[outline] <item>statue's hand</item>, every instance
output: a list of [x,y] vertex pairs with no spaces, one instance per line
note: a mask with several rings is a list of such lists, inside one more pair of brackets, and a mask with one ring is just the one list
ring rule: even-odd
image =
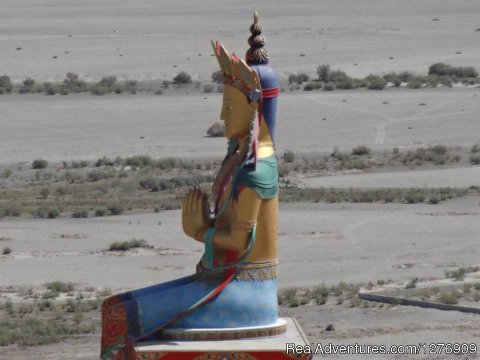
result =
[[211,222],[208,217],[207,206],[209,212],[209,207],[207,197],[199,188],[195,187],[192,191],[191,189],[184,199],[182,207],[182,224],[185,234],[199,241],[202,241],[204,232],[211,226]]

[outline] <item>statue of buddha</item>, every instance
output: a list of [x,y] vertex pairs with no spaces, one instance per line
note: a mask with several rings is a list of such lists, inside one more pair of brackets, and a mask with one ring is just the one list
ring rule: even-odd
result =
[[[223,75],[224,83],[223,102],[220,117],[225,123],[225,134],[228,140],[228,150],[213,184],[214,210],[211,211],[207,196],[199,187],[190,190],[183,201],[182,212],[182,225],[186,235],[204,244],[205,250],[194,275],[113,296],[105,300],[102,306],[102,359],[134,359],[133,343],[140,340],[174,339],[179,330],[189,329],[188,341],[202,339],[202,331],[206,329],[216,329],[219,339],[269,336],[285,331],[284,327],[271,327],[278,323],[277,284],[276,280],[278,259],[277,238],[278,196],[278,172],[273,140],[274,135],[278,89],[278,80],[269,63],[261,26],[255,13],[245,62],[234,53],[230,55],[219,42],[211,42]],[[185,339],[185,332],[180,339]]]

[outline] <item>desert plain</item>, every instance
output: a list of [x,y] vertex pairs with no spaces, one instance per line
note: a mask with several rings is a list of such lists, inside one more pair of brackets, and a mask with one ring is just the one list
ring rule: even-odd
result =
[[[463,189],[462,195],[421,201],[381,201],[294,200],[281,202],[279,234],[280,260],[279,288],[282,293],[297,289],[294,298],[319,287],[337,287],[343,283],[367,289],[385,285],[404,288],[413,278],[421,284],[460,283],[445,276],[456,269],[479,267],[480,210],[479,205],[480,167],[471,160],[474,145],[480,143],[480,90],[477,84],[414,88],[388,86],[383,90],[292,90],[287,78],[301,71],[316,79],[318,66],[325,63],[354,77],[405,71],[425,76],[431,63],[480,67],[480,2],[471,0],[341,1],[179,1],[89,1],[5,0],[0,3],[0,75],[8,75],[15,84],[29,77],[41,82],[61,82],[70,71],[89,83],[107,76],[153,85],[172,78],[180,71],[187,71],[198,85],[156,94],[152,90],[99,96],[86,93],[48,96],[42,93],[0,94],[0,174],[10,168],[11,175],[0,177],[0,208],[6,205],[6,194],[25,191],[32,183],[35,189],[56,185],[42,174],[64,174],[63,161],[89,161],[88,171],[98,159],[144,155],[157,159],[170,157],[197,162],[219,162],[225,152],[226,139],[206,136],[206,130],[220,117],[221,93],[201,91],[217,67],[209,40],[221,40],[229,50],[244,54],[253,10],[259,10],[272,65],[280,76],[281,85],[275,142],[278,156],[293,152],[295,160],[284,158],[284,166],[292,168],[281,177],[283,190],[372,191],[384,189],[431,191],[438,189]],[[135,206],[116,216],[95,216],[72,218],[67,210],[50,220],[26,214],[0,217],[0,249],[10,248],[11,253],[0,255],[0,286],[1,320],[10,321],[6,306],[8,300],[16,308],[34,300],[27,294],[41,294],[49,282],[73,283],[75,300],[133,289],[191,274],[203,248],[182,234],[180,210]],[[403,345],[425,343],[474,343],[480,346],[480,319],[478,314],[363,302],[330,294],[323,305],[313,298],[294,307],[288,300],[280,306],[280,315],[296,317],[312,343]],[[0,359],[98,359],[99,350],[99,311],[92,309],[76,322],[88,321],[96,325],[93,333],[63,337],[60,342],[35,346],[1,345]],[[347,154],[360,145],[370,150],[361,163],[369,166],[340,168],[329,165],[305,168],[302,164],[319,158],[328,163],[335,151]],[[408,152],[439,146],[452,156],[444,161],[401,161]],[[150,246],[121,252],[107,251],[112,243],[144,238]],[[48,168],[36,171],[30,168],[35,158],[48,160]],[[480,282],[478,269],[467,274],[464,281]],[[450,359],[454,355],[434,354],[420,356],[426,359]],[[335,359],[367,359],[381,356],[331,356]],[[416,355],[388,355],[392,359],[415,359]],[[479,354],[462,354],[454,359],[477,359]],[[51,301],[59,308],[65,294]],[[135,176],[135,169],[128,168],[126,178]]]

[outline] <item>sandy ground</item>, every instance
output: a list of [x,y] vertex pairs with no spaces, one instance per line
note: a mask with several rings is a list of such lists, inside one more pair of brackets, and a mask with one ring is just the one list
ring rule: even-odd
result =
[[[444,270],[478,264],[479,255],[477,234],[480,215],[477,198],[466,197],[437,205],[377,204],[314,204],[296,203],[282,204],[280,214],[280,253],[281,259],[279,283],[281,287],[318,285],[324,282],[328,285],[335,285],[341,281],[357,283],[391,279],[395,281],[407,280],[413,277],[444,277]],[[190,274],[201,255],[201,245],[185,237],[181,232],[180,211],[165,211],[158,214],[153,213],[100,218],[79,219],[61,218],[51,220],[39,219],[1,219],[2,236],[12,240],[3,242],[13,249],[12,255],[0,256],[0,284],[9,285],[39,286],[49,281],[60,280],[98,287],[110,286],[115,289],[139,287]],[[112,242],[129,240],[133,238],[144,238],[157,249],[133,251],[124,256],[104,252]]]
[[226,2],[218,0],[203,0],[201,6],[194,1],[144,0],[133,2],[126,0],[83,1],[65,0],[4,0],[1,5],[0,70],[18,80],[31,76],[44,80],[61,80],[67,71],[74,71],[87,78],[98,78],[109,74],[138,79],[172,78],[180,69],[190,72],[200,79],[208,79],[217,66],[210,56],[212,52],[209,40],[221,40],[228,48],[242,54],[246,49],[247,30],[251,23],[254,8],[260,12],[269,50],[274,63],[282,75],[298,71],[314,72],[319,64],[330,64],[355,76],[381,71],[408,70],[425,72],[428,66],[438,61],[460,65],[476,65],[480,54],[477,32],[480,4],[475,0],[448,1],[406,0],[363,0],[326,1],[304,0],[292,3],[285,0]]
[[[189,72],[197,79],[206,81],[217,68],[208,40],[217,38],[242,55],[253,8],[261,12],[273,64],[283,78],[296,71],[306,71],[313,75],[317,65],[326,64],[355,76],[392,71],[414,70],[424,74],[428,66],[439,61],[455,65],[477,65],[480,55],[478,23],[480,4],[477,0],[335,1],[246,1],[226,4],[219,1],[186,2],[145,0],[134,3],[126,0],[108,1],[3,0],[0,5],[0,70],[18,82],[29,75],[41,81],[63,79],[67,71],[78,72],[82,78],[95,79],[110,74],[129,79],[170,79],[181,69]],[[448,270],[479,263],[478,237],[480,212],[477,198],[466,197],[436,205],[370,204],[282,204],[280,230],[280,287],[383,280],[406,281],[413,277],[440,278]],[[219,94],[161,95],[87,96],[0,95],[0,167],[41,157],[55,161],[141,154],[195,158],[220,157],[224,152],[226,140],[204,137],[207,128],[218,118],[221,99]],[[0,286],[40,286],[48,281],[61,280],[89,286],[131,289],[189,274],[201,254],[201,247],[182,236],[179,211],[168,211],[157,214],[138,214],[104,218],[76,219],[1,219],[0,236],[13,251],[11,256],[0,256]],[[439,89],[298,93],[281,93],[276,141],[279,152],[289,149],[299,152],[326,153],[337,147],[347,152],[360,143],[377,151],[390,151],[394,147],[411,148],[439,144],[468,147],[480,141],[478,88]],[[477,342],[480,335],[478,316],[409,307],[352,309],[329,305],[282,309],[282,314],[297,316],[312,342],[399,344],[426,342]],[[309,186],[381,187],[386,186],[478,186],[478,168],[472,167],[355,175],[310,179]],[[32,348],[2,347],[0,359],[64,359],[67,350],[71,359],[97,359],[99,336],[87,336],[57,344]],[[113,241],[144,238],[157,249],[131,252],[119,257],[104,251]],[[337,330],[329,334],[321,331],[331,322]],[[432,359],[449,359],[445,356],[428,356]],[[479,357],[465,356],[456,359],[473,359]]]
[[[334,285],[341,281],[356,283],[390,279],[400,283],[415,277],[428,279],[443,278],[444,271],[478,263],[478,226],[480,214],[477,198],[463,198],[437,205],[365,204],[285,204],[281,206],[280,239],[281,258],[279,283],[281,287],[310,287],[321,284]],[[117,291],[145,286],[192,273],[194,264],[202,253],[199,245],[180,234],[180,211],[167,211],[157,214],[143,214],[91,219],[20,220],[16,219],[2,219],[2,235],[12,240],[3,242],[14,250],[11,256],[0,256],[0,283],[4,286],[38,287],[46,282],[55,280],[72,281],[81,286],[110,287]],[[388,309],[347,308],[332,304],[324,306],[309,305],[294,309],[282,308],[282,315],[297,316],[312,342],[344,344],[412,344],[445,341],[468,342],[477,341],[480,331],[478,316],[458,313],[399,306]],[[3,358],[35,359],[39,351],[48,359],[59,359],[58,354],[65,348],[75,349],[77,353],[72,359],[95,359],[98,351],[98,337],[90,336],[35,349],[9,347]],[[128,240],[133,237],[144,238],[157,249],[128,252],[122,256],[103,251],[114,241]],[[322,331],[327,324],[334,324],[336,331],[331,333]]]
[[[0,141],[2,152],[0,163],[28,161],[41,157],[51,161],[74,160],[95,160],[102,156],[128,156],[132,154],[148,154],[155,157],[220,158],[225,152],[226,142],[224,138],[206,138],[206,131],[210,125],[219,120],[221,94],[204,94],[179,96],[135,95],[112,95],[98,97],[84,94],[63,96],[25,95],[0,95],[0,105],[3,115],[0,124]],[[303,153],[329,153],[336,147],[345,152],[358,145],[366,145],[375,151],[391,151],[395,146],[407,149],[438,144],[470,147],[479,141],[480,124],[478,114],[480,110],[479,91],[474,88],[461,89],[443,89],[333,92],[297,93],[282,92],[279,104],[279,117],[276,130],[276,145],[280,154],[287,149]]]
[[362,173],[342,175],[304,178],[300,182],[303,186],[311,188],[320,187],[351,188],[407,188],[416,187],[421,188],[462,187],[468,187],[480,184],[480,167],[471,167],[447,168],[436,168],[425,170],[417,170],[413,172],[407,170],[401,171],[393,171],[386,173]]

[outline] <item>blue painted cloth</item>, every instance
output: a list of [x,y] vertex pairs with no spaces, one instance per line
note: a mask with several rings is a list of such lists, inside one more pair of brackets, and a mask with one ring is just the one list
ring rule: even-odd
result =
[[[220,294],[203,306],[166,327],[169,328],[219,328],[242,327],[266,325],[275,323],[278,318],[277,291],[277,279],[255,280],[240,280],[235,277]],[[125,293],[120,295],[126,308],[129,335],[133,338],[138,338],[153,331],[166,322],[187,309],[218,286],[219,281],[206,281],[197,279],[194,275]]]

